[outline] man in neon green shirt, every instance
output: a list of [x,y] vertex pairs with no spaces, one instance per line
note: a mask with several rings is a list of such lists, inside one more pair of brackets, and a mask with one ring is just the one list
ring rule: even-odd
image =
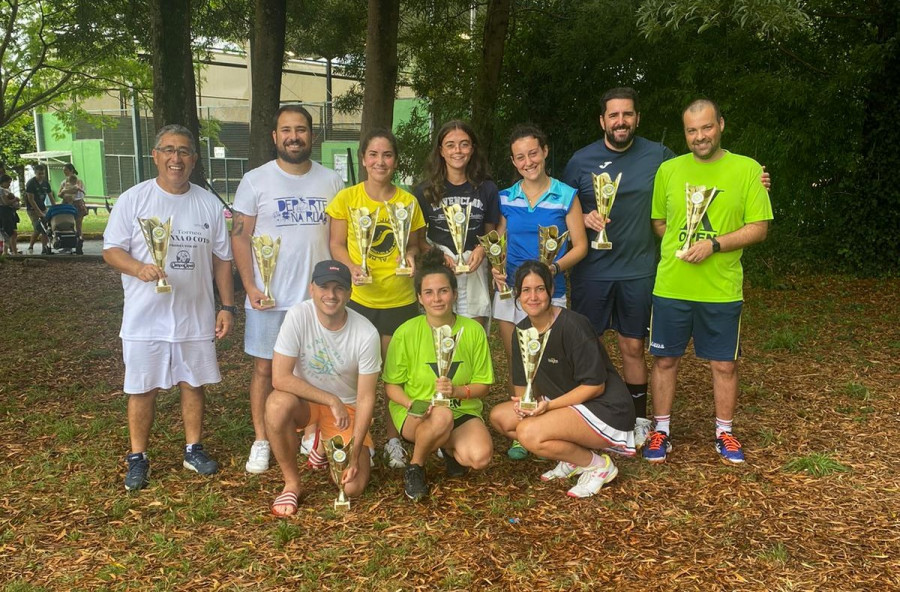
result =
[[[643,449],[643,457],[651,462],[664,462],[672,447],[669,438],[671,409],[676,387],[678,365],[689,341],[693,337],[696,356],[710,360],[716,413],[716,448],[723,461],[736,464],[745,461],[741,445],[732,433],[732,422],[738,394],[737,360],[740,353],[739,335],[742,304],[743,275],[740,260],[743,248],[764,241],[773,214],[768,194],[760,181],[762,167],[752,159],[729,152],[720,147],[724,121],[715,102],[703,99],[691,103],[683,112],[685,136],[690,153],[662,163],[655,178],[651,215],[654,231],[662,238],[661,255],[654,288],[649,351],[655,357],[651,378],[655,425]],[[685,195],[687,185],[719,189],[696,230],[696,242],[676,257],[687,236],[687,209]]]

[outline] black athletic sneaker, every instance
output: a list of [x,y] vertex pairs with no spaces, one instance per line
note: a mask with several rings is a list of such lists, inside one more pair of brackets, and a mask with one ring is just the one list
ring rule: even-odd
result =
[[211,459],[205,452],[201,444],[194,444],[189,452],[187,450],[184,454],[183,467],[203,475],[210,475],[218,472],[218,466],[217,462]]
[[445,462],[445,468],[447,477],[459,477],[464,475],[468,472],[468,468],[460,464],[450,452],[449,454],[446,450],[442,450],[442,454]]
[[146,488],[149,482],[150,468],[149,458],[143,453],[127,454],[126,459],[128,466],[128,470],[126,475],[124,484],[127,491],[134,491]]
[[425,473],[423,467],[415,464],[409,464],[405,471],[404,480],[406,497],[414,501],[418,501],[428,494],[428,487],[425,481]]

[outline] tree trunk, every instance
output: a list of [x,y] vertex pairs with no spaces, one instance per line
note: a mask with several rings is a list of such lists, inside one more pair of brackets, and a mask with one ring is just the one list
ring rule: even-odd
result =
[[[191,46],[191,17],[190,0],[150,0],[151,49],[153,72],[153,110],[154,124],[157,130],[168,124],[181,124],[194,134],[199,150],[199,124],[196,100],[196,89]],[[205,186],[205,177],[202,157],[195,166],[191,179],[194,183]]]
[[249,167],[255,168],[271,160],[274,156],[272,136],[272,119],[280,104],[281,85],[284,55],[286,24],[286,0],[255,0],[254,22],[250,40],[251,74],[251,98],[249,156]]
[[511,0],[490,0],[484,27],[482,57],[475,85],[473,101],[473,126],[480,139],[485,154],[490,154],[494,133],[493,116],[498,98],[505,43],[510,18]]
[[[366,67],[363,106],[361,122],[361,137],[373,129],[378,128],[392,129],[393,107],[398,69],[397,45],[399,22],[399,0],[368,0],[368,18],[366,48]],[[365,179],[365,171],[359,162],[360,181]]]

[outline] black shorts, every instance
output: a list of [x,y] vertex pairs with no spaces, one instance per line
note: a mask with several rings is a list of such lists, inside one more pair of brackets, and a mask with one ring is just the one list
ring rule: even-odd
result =
[[406,321],[420,315],[418,302],[398,307],[383,309],[377,309],[368,307],[352,300],[348,303],[348,307],[363,315],[375,326],[381,336],[392,336],[398,327]]
[[0,206],[0,230],[7,235],[11,235],[16,232],[17,228],[18,217],[14,209],[8,206]]
[[572,282],[572,293],[573,309],[587,317],[599,335],[611,328],[626,338],[643,339],[648,335],[651,315],[651,298],[655,277],[650,277],[627,280],[614,280],[608,281],[580,279]]

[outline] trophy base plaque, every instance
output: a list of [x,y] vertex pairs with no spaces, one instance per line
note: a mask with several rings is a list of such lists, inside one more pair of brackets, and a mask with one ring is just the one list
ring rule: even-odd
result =
[[470,272],[470,268],[468,264],[456,264],[455,269],[455,274],[457,275]]
[[534,411],[537,407],[537,401],[524,401],[520,400],[518,405],[521,410],[530,411]]
[[260,306],[265,307],[274,307],[275,305],[275,300],[272,298],[265,298],[261,300],[260,301]]
[[155,289],[156,294],[157,293],[171,293],[172,291],[172,286],[168,284],[163,284],[161,285],[157,285]]
[[373,279],[371,275],[367,275],[362,278],[359,281],[360,284],[371,284],[373,283]]
[[[412,275],[412,270],[409,268],[397,268],[395,271],[395,275],[400,276],[407,276],[407,277]],[[371,279],[370,282],[368,283],[371,283]]]
[[439,407],[451,407],[451,399],[447,398],[435,396],[432,400],[432,406]]
[[334,502],[334,509],[336,512],[347,511],[350,509],[350,501],[345,499],[346,500],[342,500],[338,497]]
[[513,295],[511,290],[507,290],[505,291],[501,290],[500,293],[500,299],[502,300],[506,300],[511,299]]
[[612,243],[608,241],[592,241],[590,246],[594,249],[599,250],[612,250]]
[[676,258],[681,259],[683,259],[685,252],[686,254],[687,249],[677,249],[675,253]]

